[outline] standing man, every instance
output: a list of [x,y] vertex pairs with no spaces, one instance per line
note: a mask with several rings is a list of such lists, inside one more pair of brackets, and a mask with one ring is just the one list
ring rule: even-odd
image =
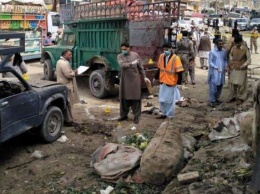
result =
[[221,34],[218,27],[217,27],[215,31],[214,39],[213,40],[213,44],[216,45],[216,41],[219,39],[221,39]]
[[217,26],[216,21],[217,23],[216,19],[212,19],[213,26],[211,27],[215,30]]
[[67,50],[62,51],[60,59],[57,61],[56,70],[57,78],[57,82],[65,85],[68,89],[68,100],[69,102],[66,109],[65,119],[65,123],[69,126],[74,126],[75,124],[72,112],[73,105],[80,102],[76,80],[75,75],[77,74],[77,70],[72,70],[71,66],[70,66],[69,62],[72,57],[72,53],[70,50],[66,49]]
[[210,19],[208,17],[207,22],[208,29],[210,26]]
[[258,54],[257,49],[257,43],[258,33],[256,25],[251,32],[250,41],[250,50],[252,55],[253,51],[253,48],[254,46],[255,54]]
[[231,102],[236,100],[236,104],[238,105],[242,103],[246,100],[247,96],[247,66],[250,65],[251,61],[250,51],[249,51],[248,47],[243,44],[243,40],[241,36],[237,36],[234,38],[234,42],[235,46],[232,47],[229,57],[228,70],[230,74],[229,77],[229,87],[231,95],[231,99],[226,102]]
[[178,42],[177,43],[176,54],[180,57],[182,65],[184,69],[183,76],[183,80],[182,80],[184,84],[187,84],[188,82],[188,75],[189,63],[190,59],[194,58],[195,56],[194,51],[194,47],[193,42],[189,39],[188,34],[189,34],[188,31],[182,31],[182,39]]
[[[192,85],[195,85],[195,59],[194,57],[190,57],[188,67],[188,73],[190,77]],[[194,52],[194,56],[196,55],[195,53],[197,49],[196,50],[197,45],[196,47],[196,41],[194,37],[193,37],[191,33],[190,32],[188,36],[191,41],[192,41],[193,45]]]
[[57,29],[57,34],[55,40],[55,44],[57,44],[57,46],[60,42],[62,38],[63,34],[63,30],[62,26],[59,26],[58,31]]
[[162,115],[161,115],[155,118],[160,119],[171,118],[174,116],[175,106],[176,101],[180,99],[180,95],[179,91],[176,85],[181,83],[182,75],[183,70],[184,72],[180,58],[176,55],[172,53],[172,50],[171,45],[167,43],[163,45],[163,49],[164,53],[160,55],[157,65],[159,69],[158,72],[155,77],[156,80],[159,80],[160,84],[159,93],[159,102]]
[[52,39],[52,35],[51,32],[47,32],[47,37],[44,39],[43,46],[49,46],[53,45]]
[[206,68],[207,71],[208,67],[208,63],[209,53],[211,49],[211,43],[210,38],[208,32],[209,31],[205,31],[203,36],[200,39],[199,45],[198,48],[198,54],[200,59],[200,63],[201,69]]
[[194,55],[195,57],[197,54],[197,50],[200,39],[202,35],[202,34],[198,27],[195,27],[195,29],[192,34],[191,33],[192,38],[191,40],[193,41]]
[[213,49],[209,54],[209,70],[208,74],[209,94],[209,106],[213,107],[214,108],[218,103],[222,103],[217,99],[221,96],[222,88],[225,82],[225,73],[227,62],[227,57],[226,52],[223,48],[223,40],[219,39],[217,40],[216,41],[216,45]]
[[219,19],[217,17],[216,21],[216,25],[215,29],[218,30],[219,30]]
[[[241,36],[242,39],[242,35],[241,35],[239,30],[237,29],[233,29],[232,32],[232,34],[227,43],[226,52],[227,50],[228,56],[233,46],[235,46],[234,40],[236,36]],[[246,40],[245,42],[244,40],[242,44],[247,47],[248,47],[247,44]]]
[[144,69],[142,64],[141,63],[139,55],[135,52],[130,51],[130,48],[128,43],[122,43],[121,46],[121,53],[117,56],[117,60],[121,68],[120,85],[119,93],[120,101],[120,117],[118,121],[128,120],[128,115],[130,108],[132,109],[134,116],[134,123],[137,124],[139,123],[139,118],[141,114],[141,82],[140,75],[143,77],[145,82],[151,84],[150,80],[146,77]]
[[231,36],[230,31],[230,30],[228,27],[225,31],[225,32],[222,36],[223,44],[223,48],[225,48],[226,50],[228,43],[228,42]]

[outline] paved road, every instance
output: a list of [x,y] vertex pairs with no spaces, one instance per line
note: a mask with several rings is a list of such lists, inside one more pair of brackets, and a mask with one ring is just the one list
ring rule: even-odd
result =
[[[88,86],[88,79],[84,77],[80,77],[82,78],[77,78],[77,82],[79,90],[79,94],[81,99],[90,104],[93,102],[93,104],[98,105],[103,105],[104,103],[108,103],[113,104],[118,103],[117,97],[110,97],[106,99],[98,99],[92,96],[91,92]],[[33,60],[29,61],[26,61],[28,68],[29,79],[35,80],[44,78],[43,77],[43,64],[40,63],[39,60]]]

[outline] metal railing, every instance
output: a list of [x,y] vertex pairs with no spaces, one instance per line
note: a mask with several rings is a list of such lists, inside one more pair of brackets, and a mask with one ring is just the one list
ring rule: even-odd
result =
[[85,19],[113,18],[125,17],[130,20],[153,20],[167,18],[178,18],[180,10],[180,1],[170,1],[154,3],[143,4],[135,3],[128,3],[124,0],[121,1],[117,0],[112,0],[108,1],[91,3],[79,4],[78,5],[68,4],[61,5],[61,18],[64,23],[72,22]]

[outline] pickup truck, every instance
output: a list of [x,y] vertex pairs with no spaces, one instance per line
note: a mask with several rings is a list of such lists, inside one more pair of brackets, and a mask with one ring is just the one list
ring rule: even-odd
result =
[[33,129],[38,130],[40,135],[45,142],[52,142],[56,140],[60,137],[64,121],[64,114],[68,101],[67,97],[68,93],[66,86],[54,82],[39,80],[32,80],[27,82],[13,67],[7,64],[13,54],[25,51],[24,50],[24,33],[10,33],[0,32],[0,39],[15,38],[19,38],[20,42],[20,46],[12,46],[0,45],[0,53],[2,60],[0,63],[0,74],[8,73],[12,75],[4,78],[0,75],[0,143],[8,140],[26,131]]

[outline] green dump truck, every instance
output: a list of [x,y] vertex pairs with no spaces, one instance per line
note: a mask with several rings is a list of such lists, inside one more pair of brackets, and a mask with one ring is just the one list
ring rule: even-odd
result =
[[[115,84],[119,83],[118,75],[121,70],[117,62],[117,55],[121,52],[120,45],[123,42],[127,42],[131,45],[131,50],[137,52],[141,59],[145,69],[147,77],[151,79],[156,71],[156,61],[162,51],[162,46],[165,41],[169,41],[172,35],[166,34],[166,30],[172,25],[173,20],[176,21],[179,16],[180,1],[170,1],[157,3],[143,4],[134,3],[130,4],[125,1],[119,0],[111,0],[102,2],[79,4],[78,5],[70,4],[61,5],[61,18],[64,25],[64,30],[62,40],[56,45],[43,48],[43,51],[41,60],[44,64],[44,76],[46,80],[51,80],[55,79],[55,75],[56,61],[60,58],[62,50],[70,48],[73,52],[73,56],[71,64],[74,69],[80,66],[89,66],[88,70],[83,75],[88,76],[90,89],[93,95],[98,98],[103,98],[110,93],[114,93]],[[146,87],[144,83],[142,87]]]

